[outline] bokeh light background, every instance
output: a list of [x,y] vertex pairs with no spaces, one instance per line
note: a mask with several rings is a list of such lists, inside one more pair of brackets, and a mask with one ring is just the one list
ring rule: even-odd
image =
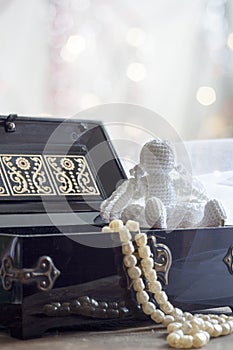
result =
[[13,112],[24,115],[43,115],[70,116],[86,108],[103,103],[122,102],[137,104],[150,108],[168,120],[175,128],[183,139],[227,138],[233,136],[233,0],[149,0],[145,1],[137,0],[0,0],[0,96],[1,114],[8,114]]
[[[149,109],[164,117],[185,142],[191,158],[194,174],[200,176],[204,182],[211,197],[221,198],[227,208],[233,224],[233,42],[233,0],[227,0],[78,0],[0,0],[0,113],[4,115],[10,114],[70,117],[92,106],[119,102],[139,105]],[[119,116],[121,124],[109,133],[112,137],[137,138],[142,144],[145,140],[141,131],[127,125],[134,124],[134,116],[126,115],[124,120]],[[152,127],[142,120],[141,124],[149,131]],[[108,122],[108,116],[104,115],[98,119]],[[133,161],[137,162],[138,153]]]

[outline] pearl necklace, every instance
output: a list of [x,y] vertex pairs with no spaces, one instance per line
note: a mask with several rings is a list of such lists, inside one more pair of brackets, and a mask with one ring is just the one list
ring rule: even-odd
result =
[[[213,315],[191,314],[173,306],[169,301],[167,295],[162,289],[162,285],[158,280],[150,247],[147,244],[147,235],[140,232],[139,223],[135,221],[128,220],[125,226],[121,220],[112,220],[110,224],[102,229],[102,232],[118,232],[122,245],[123,261],[129,277],[131,279],[133,288],[136,294],[137,302],[141,305],[143,313],[150,316],[153,321],[158,324],[163,324],[167,329],[167,342],[170,347],[177,348],[200,348],[206,345],[209,341],[211,337],[217,337],[233,333],[233,317],[228,316],[223,314],[219,316]],[[131,240],[135,240],[137,248],[137,252],[139,257],[139,263],[134,253],[137,253]],[[153,294],[153,298],[150,302],[150,296],[146,290]],[[147,281],[147,285],[145,286],[144,280]],[[159,307],[159,309],[156,308],[156,303]]]

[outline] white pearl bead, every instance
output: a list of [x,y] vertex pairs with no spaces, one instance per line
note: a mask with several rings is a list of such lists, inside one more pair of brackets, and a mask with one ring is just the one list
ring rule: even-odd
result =
[[144,233],[138,233],[137,235],[136,233],[135,239],[136,243],[139,247],[144,246],[147,244],[147,235]]
[[138,266],[132,266],[134,267],[130,267],[127,272],[128,272],[128,274],[131,279],[135,279],[140,277],[141,276],[141,272],[140,268],[136,267]]
[[138,292],[137,291],[136,296],[137,300],[139,304],[143,304],[149,301],[149,297],[147,293],[148,292],[142,291]]
[[109,225],[110,229],[115,232],[118,232],[119,230],[123,225],[123,224],[122,220],[120,220],[114,219],[116,220],[112,220]]
[[161,293],[156,293],[155,296],[155,298],[158,304],[164,304],[168,299],[168,298],[165,292],[163,291],[159,292]]
[[207,343],[210,339],[210,334],[208,332],[204,331],[202,331],[205,335],[207,339]]
[[193,319],[199,327],[200,328],[204,328],[205,321],[201,318],[199,317],[194,317]]
[[180,329],[173,332],[174,333],[180,335],[182,338],[184,335],[184,334],[182,330]]
[[213,325],[214,329],[211,335],[213,337],[218,337],[222,334],[222,330],[223,330],[221,325],[215,324]]
[[168,301],[163,304],[160,304],[160,309],[166,314],[171,314],[174,309],[174,306]]
[[131,232],[138,232],[139,230],[139,223],[135,221],[131,220],[128,220],[126,223],[126,225],[127,229]]
[[167,338],[167,342],[170,347],[177,348],[181,337],[178,333],[172,333],[168,335]]
[[147,315],[151,315],[156,309],[155,305],[151,302],[148,302],[144,304],[143,303],[142,308],[143,312]]
[[229,319],[228,324],[230,325],[231,329],[231,333],[233,333],[233,322],[229,316]]
[[148,281],[153,282],[155,282],[157,279],[157,274],[155,270],[153,270],[155,269],[144,272],[144,275]]
[[176,319],[182,317],[183,317],[183,311],[180,309],[175,307],[172,313],[172,316]]
[[172,324],[175,320],[174,317],[170,315],[166,315],[164,318],[164,321],[163,319],[162,323],[166,328],[171,322]]
[[136,265],[137,263],[137,258],[133,255],[126,255],[125,257],[124,255],[123,261],[125,266],[128,267],[132,267]]
[[230,325],[226,322],[222,324],[221,323],[222,329],[222,335],[227,335],[231,333],[231,329]]
[[200,317],[205,321],[209,321],[210,317],[209,315],[201,315]]
[[103,233],[111,233],[112,232],[109,226],[104,226],[101,231]]
[[145,289],[145,285],[142,279],[140,278],[136,278],[133,282],[133,287],[134,291],[143,291]]
[[201,320],[203,321],[203,325],[200,321],[200,318],[194,317],[190,322],[192,326],[192,333],[195,333],[201,330],[204,330],[205,328],[205,321]]
[[170,323],[167,328],[167,332],[170,333],[175,331],[181,329],[182,325],[182,323],[176,322],[172,322],[174,323]]
[[187,321],[185,322],[184,322],[182,326],[182,331],[183,329],[184,334],[192,334],[193,327],[192,326],[191,322]]
[[179,347],[181,348],[185,348],[187,349],[192,347],[193,341],[193,337],[190,335],[184,335],[184,336],[180,338],[179,343]]
[[155,322],[157,323],[161,323],[164,319],[165,315],[164,314],[161,310],[156,310],[151,314],[151,319]]
[[144,258],[143,260],[142,258],[141,264],[143,268],[144,269],[148,271],[148,270],[153,268],[154,266],[154,260],[151,258]]
[[209,321],[210,322],[214,325],[214,324],[218,324],[218,321],[214,318],[210,318]]
[[151,255],[151,251],[150,247],[146,245],[147,246],[142,246],[138,248],[139,256],[142,258],[149,258]]
[[207,338],[205,333],[201,331],[196,333],[193,336],[193,347],[198,348],[200,348],[207,344],[208,340],[208,338]]
[[149,282],[148,287],[150,292],[154,293],[158,293],[161,292],[162,288],[161,283],[157,281],[152,281],[154,282]]
[[193,319],[193,315],[192,314],[188,312],[184,312],[183,315],[184,316],[186,320],[190,320]]
[[224,318],[226,321],[228,318],[228,316],[224,314],[221,314],[220,317]]
[[127,242],[131,240],[132,239],[132,235],[131,234],[127,228],[123,226],[123,228],[122,226],[119,230],[119,234],[121,242]]
[[214,330],[214,327],[212,323],[208,321],[204,321],[204,325],[203,329],[211,335]]
[[224,319],[226,318],[220,317],[218,319],[219,324],[221,324],[225,323],[226,320]]
[[208,315],[202,315],[201,318],[205,321],[209,321],[210,320],[210,316]]
[[133,242],[128,242],[130,243],[123,243],[122,246],[122,251],[123,255],[129,255],[133,253],[134,251],[134,247],[132,243]]

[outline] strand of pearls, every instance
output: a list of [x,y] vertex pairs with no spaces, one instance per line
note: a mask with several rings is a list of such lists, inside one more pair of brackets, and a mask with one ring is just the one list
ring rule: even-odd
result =
[[[233,318],[225,315],[213,315],[191,314],[173,306],[169,301],[167,295],[162,289],[162,285],[157,279],[156,271],[154,268],[154,262],[150,247],[147,244],[147,235],[140,232],[139,223],[129,219],[124,227],[122,220],[112,220],[109,225],[104,227],[102,232],[119,232],[120,239],[122,243],[123,262],[127,270],[128,276],[132,281],[132,285],[135,292],[137,301],[141,306],[144,313],[149,316],[155,323],[162,324],[167,328],[167,342],[170,347],[177,348],[200,348],[206,345],[209,341],[211,337],[217,337],[233,333]],[[135,239],[139,261],[134,254],[136,252],[131,239]],[[152,302],[149,292],[153,295]],[[146,286],[143,280],[147,281]],[[159,309],[156,308],[156,303],[159,307]]]

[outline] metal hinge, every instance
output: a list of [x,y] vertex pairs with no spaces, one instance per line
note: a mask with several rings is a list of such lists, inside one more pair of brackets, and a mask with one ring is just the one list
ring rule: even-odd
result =
[[53,288],[55,281],[58,277],[60,275],[60,271],[56,268],[51,258],[47,256],[43,256],[39,258],[35,268],[31,268],[27,269],[23,268],[21,269],[14,267],[13,261],[10,256],[3,257],[2,265],[0,270],[0,274],[2,282],[3,289],[8,291],[12,289],[14,281],[21,284],[30,284],[35,282],[37,284],[37,288],[42,291],[47,291]]

